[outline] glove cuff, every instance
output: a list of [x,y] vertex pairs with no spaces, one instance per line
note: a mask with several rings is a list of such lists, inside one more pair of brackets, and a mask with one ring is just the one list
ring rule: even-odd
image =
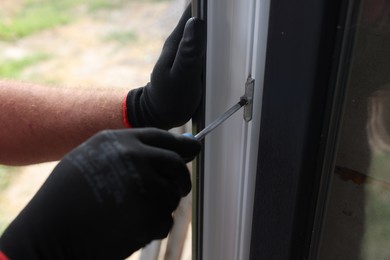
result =
[[130,126],[135,128],[140,127],[156,127],[162,129],[168,130],[174,126],[169,120],[165,120],[159,117],[156,112],[157,111],[154,107],[153,103],[148,99],[148,95],[145,94],[150,83],[146,87],[142,87],[135,89],[129,91],[126,100],[126,106],[127,120]]
[[[126,95],[123,101],[122,108],[122,115],[123,123],[126,128],[131,128],[133,127],[130,122],[128,116],[127,101],[127,97]],[[1,260],[1,257],[0,259]]]
[[143,127],[147,126],[144,121],[144,117],[146,117],[145,112],[142,108],[141,99],[143,93],[144,87],[139,87],[141,88],[134,89],[129,91],[126,98],[125,102],[126,109],[125,107],[126,112],[123,113],[126,114],[127,121],[129,125],[135,128],[138,127]]

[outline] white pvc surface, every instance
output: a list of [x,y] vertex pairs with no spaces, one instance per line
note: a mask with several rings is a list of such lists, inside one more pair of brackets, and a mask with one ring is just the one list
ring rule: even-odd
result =
[[203,245],[203,259],[249,259],[249,253],[255,178],[257,166],[257,155],[260,124],[261,103],[269,9],[269,0],[208,0],[208,44],[206,86],[206,125],[216,118],[237,102],[244,93],[246,80],[249,75],[255,78],[254,107],[253,120],[247,124],[243,119],[243,108],[213,132],[207,136],[205,141],[204,216]]

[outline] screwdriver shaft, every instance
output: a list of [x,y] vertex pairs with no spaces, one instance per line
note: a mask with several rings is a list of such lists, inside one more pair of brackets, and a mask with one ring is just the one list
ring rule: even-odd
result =
[[201,140],[205,138],[205,136],[221,124],[227,119],[240,109],[243,106],[247,103],[247,100],[245,98],[241,98],[239,102],[232,107],[220,116],[206,127],[204,129],[194,136],[194,138],[200,141]]

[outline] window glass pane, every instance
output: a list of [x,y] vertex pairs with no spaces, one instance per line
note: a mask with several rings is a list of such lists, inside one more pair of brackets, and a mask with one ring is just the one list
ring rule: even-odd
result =
[[320,259],[390,259],[390,103],[390,2],[385,0],[367,0],[362,2],[360,17],[358,22],[357,35],[353,52],[347,96],[338,150],[336,157],[336,163],[324,228],[320,254]]

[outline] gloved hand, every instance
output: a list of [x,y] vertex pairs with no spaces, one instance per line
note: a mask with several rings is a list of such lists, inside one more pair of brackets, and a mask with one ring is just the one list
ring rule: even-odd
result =
[[193,139],[156,129],[102,131],[66,155],[54,170],[34,197],[6,230],[0,240],[0,249],[12,260],[57,259],[123,259],[152,240],[166,237],[173,223],[172,214],[179,202],[180,198],[188,194],[191,188],[190,176],[183,158],[193,158],[200,150],[200,143]]
[[132,127],[140,127],[151,126],[164,129],[168,129],[182,125],[190,119],[198,107],[202,96],[202,83],[201,79],[202,69],[202,61],[205,51],[205,30],[203,22],[196,18],[189,19],[191,15],[190,5],[184,13],[175,29],[168,38],[165,43],[161,54],[153,70],[151,77],[151,81],[144,87],[132,90],[128,94],[126,102],[128,120]]

